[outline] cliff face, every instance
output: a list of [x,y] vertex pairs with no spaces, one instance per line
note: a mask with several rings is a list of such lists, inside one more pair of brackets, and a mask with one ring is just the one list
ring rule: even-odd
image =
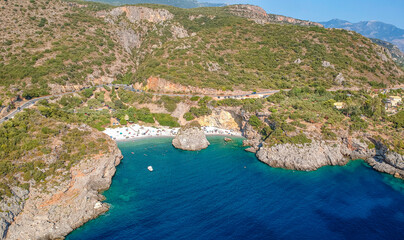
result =
[[[71,169],[70,181],[62,181],[60,186],[44,186],[31,187],[30,192],[21,212],[10,225],[6,234],[6,239],[53,239],[62,238],[79,226],[105,212],[109,209],[108,205],[101,202],[105,198],[99,192],[109,188],[112,178],[115,173],[115,167],[119,164],[122,157],[120,150],[117,148],[116,143],[110,140],[110,148],[108,153],[96,156],[80,163]],[[43,191],[44,187],[48,191]]]
[[[246,114],[238,113],[241,119],[241,130],[243,135],[246,139],[243,141],[243,145],[250,147],[245,150],[256,154],[260,161],[267,164],[271,167],[303,171],[313,171],[325,166],[340,166],[345,165],[351,160],[363,159],[377,171],[393,175],[397,178],[404,179],[404,156],[390,150],[381,143],[373,139],[366,135],[356,135],[352,137],[347,133],[342,131],[338,133],[337,140],[329,141],[322,140],[320,136],[314,132],[307,132],[306,135],[312,136],[311,143],[301,144],[278,144],[274,145],[269,142],[265,142],[262,137],[248,122],[250,115]],[[375,148],[370,149],[367,143],[361,139],[365,139],[375,144]]]
[[232,130],[236,131],[240,131],[241,123],[242,125],[242,120],[240,116],[234,111],[222,109],[218,109],[216,108],[212,110],[212,114],[208,116],[204,116],[198,119],[199,124],[202,126],[206,126],[215,127],[219,128]]
[[177,135],[173,140],[172,145],[176,148],[189,151],[198,151],[204,149],[206,149],[210,144],[206,137],[204,133],[200,128],[196,127],[189,127],[191,128],[181,129]]
[[397,46],[393,44],[382,40],[372,38],[371,41],[387,49],[392,58],[398,65],[403,66],[404,66],[404,54]]
[[10,197],[5,197],[0,203],[1,212],[0,213],[0,239],[4,239],[6,236],[8,229],[10,225],[14,220],[17,215],[21,212],[24,206],[25,201],[28,196],[29,191],[18,187],[13,187],[12,190],[12,196]]
[[256,154],[258,159],[272,167],[304,171],[313,171],[325,166],[346,165],[350,160],[363,159],[377,171],[387,173],[395,176],[395,177],[404,179],[404,157],[397,153],[387,151],[385,147],[381,145],[374,149],[369,149],[367,144],[363,143],[357,139],[350,139],[342,138],[338,141],[329,142],[317,140],[313,140],[310,144],[299,145],[285,144],[270,146],[264,143],[259,149]]
[[313,141],[312,143],[303,145],[282,144],[269,147],[264,144],[257,153],[257,156],[259,160],[273,167],[296,170],[307,171],[312,171],[325,166],[346,165],[350,158],[354,157],[354,159],[361,158],[366,158],[371,156],[375,153],[371,151],[361,151],[366,147],[356,141],[355,144],[359,146],[354,150],[348,148],[348,146],[341,141],[338,142],[328,143],[324,141]]

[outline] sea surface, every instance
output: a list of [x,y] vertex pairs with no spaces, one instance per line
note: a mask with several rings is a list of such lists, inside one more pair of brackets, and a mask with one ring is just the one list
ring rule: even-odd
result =
[[[354,161],[343,167],[324,167],[314,172],[301,172],[272,168],[258,161],[253,154],[245,152],[241,146],[241,139],[226,144],[221,137],[209,137],[211,145],[208,149],[198,152],[187,152],[175,149],[171,145],[171,139],[148,139],[131,142],[123,142],[118,144],[124,156],[121,164],[117,167],[117,172],[110,189],[104,193],[111,207],[110,211],[96,219],[89,222],[69,235],[68,240],[88,239],[139,239],[143,240],[156,239],[188,240],[201,239],[345,239],[404,239],[404,181],[374,171],[367,164],[360,160]],[[154,172],[146,170],[149,165],[153,166]]]

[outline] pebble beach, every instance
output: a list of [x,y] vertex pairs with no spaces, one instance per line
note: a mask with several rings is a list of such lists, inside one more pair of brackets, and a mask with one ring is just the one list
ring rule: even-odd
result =
[[[105,129],[103,132],[108,135],[112,139],[116,141],[120,141],[138,139],[146,138],[151,137],[172,137],[176,136],[180,128],[158,127],[151,127],[143,126],[136,124],[131,124],[133,125],[128,125],[124,127],[110,128]],[[223,129],[214,127],[202,127],[202,128],[206,135],[218,135],[229,136],[242,137],[241,132],[227,129]]]

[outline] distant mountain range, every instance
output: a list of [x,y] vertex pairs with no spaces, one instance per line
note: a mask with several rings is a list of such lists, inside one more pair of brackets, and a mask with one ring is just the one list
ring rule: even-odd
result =
[[401,29],[393,25],[381,22],[375,21],[363,21],[356,23],[352,23],[348,21],[338,19],[334,19],[327,22],[320,22],[324,27],[329,28],[338,28],[355,31],[361,34],[366,37],[370,38],[374,38],[389,42],[397,45],[400,50],[404,52],[404,29]]
[[171,5],[176,7],[185,8],[207,7],[216,7],[225,6],[225,4],[215,3],[208,3],[200,2],[196,0],[92,0],[94,1],[106,3],[114,5],[130,4],[149,3],[156,4]]

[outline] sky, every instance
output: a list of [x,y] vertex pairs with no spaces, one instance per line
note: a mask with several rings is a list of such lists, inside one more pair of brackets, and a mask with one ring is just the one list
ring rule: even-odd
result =
[[261,6],[268,12],[292,17],[305,20],[309,20],[317,22],[326,21],[336,18],[353,22],[374,20],[392,24],[400,28],[404,29],[404,0],[320,0],[200,0],[200,2],[211,2],[232,4],[241,3],[246,3]]

